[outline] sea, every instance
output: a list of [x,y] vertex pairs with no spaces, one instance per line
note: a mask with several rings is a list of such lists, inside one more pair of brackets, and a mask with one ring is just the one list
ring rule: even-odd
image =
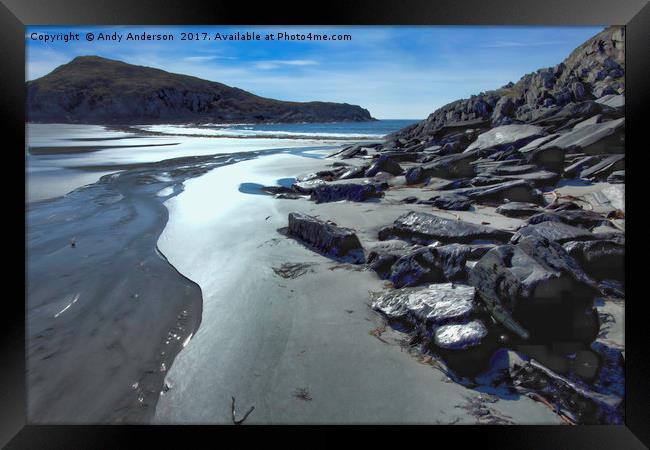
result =
[[105,175],[142,165],[178,158],[241,153],[271,150],[304,151],[303,156],[322,157],[327,152],[348,143],[360,141],[379,141],[389,134],[417,122],[417,119],[392,119],[364,122],[317,123],[219,124],[203,124],[135,125],[128,127],[108,127],[99,125],[26,123],[26,204],[60,197],[76,189],[94,183]]

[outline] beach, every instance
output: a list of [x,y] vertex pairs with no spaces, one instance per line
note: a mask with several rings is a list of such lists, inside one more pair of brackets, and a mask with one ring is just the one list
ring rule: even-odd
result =
[[[498,213],[495,205],[483,204],[464,210],[447,210],[409,199],[445,195],[444,178],[413,186],[404,175],[378,177],[386,184],[379,198],[355,201],[342,200],[318,203],[306,195],[269,195],[269,186],[291,191],[302,180],[342,167],[365,169],[373,159],[374,135],[367,136],[369,155],[340,160],[340,154],[355,139],[287,138],[200,136],[167,129],[168,136],[87,126],[45,125],[40,130],[46,137],[57,136],[58,147],[34,134],[37,147],[55,149],[28,157],[34,195],[27,201],[28,245],[27,271],[28,398],[31,423],[233,424],[242,419],[247,424],[370,424],[374,423],[467,424],[559,424],[567,422],[549,403],[495,381],[517,356],[505,347],[493,354],[489,370],[476,379],[459,376],[442,360],[419,346],[412,331],[398,327],[372,303],[379,296],[394,291],[394,286],[377,274],[370,264],[354,264],[322,253],[287,233],[289,213],[301,213],[355,231],[367,255],[392,249],[397,242],[380,240],[381,230],[405,213],[420,212],[475,225],[486,225],[513,234],[527,220]],[[604,323],[597,342],[603,349],[623,349],[623,303],[605,297],[595,304]],[[561,183],[553,193],[592,203],[591,210],[606,212],[624,204],[624,197],[602,197],[610,183]],[[64,181],[47,190],[43,170]],[[401,162],[403,168],[417,167],[417,163]]]

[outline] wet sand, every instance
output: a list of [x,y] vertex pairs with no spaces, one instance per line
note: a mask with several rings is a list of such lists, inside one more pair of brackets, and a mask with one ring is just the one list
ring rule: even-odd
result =
[[238,154],[183,158],[141,165],[131,170],[104,176],[96,183],[77,189],[66,196],[27,205],[27,366],[29,423],[145,423],[149,421],[159,395],[165,389],[163,379],[174,358],[198,327],[201,320],[202,302],[200,287],[175,269],[157,247],[157,240],[167,221],[168,213],[162,202],[182,191],[183,181],[203,174],[213,168],[260,156],[263,152],[249,152]]

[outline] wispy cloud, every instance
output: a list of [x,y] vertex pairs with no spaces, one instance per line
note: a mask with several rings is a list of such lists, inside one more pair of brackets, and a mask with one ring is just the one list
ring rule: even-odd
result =
[[305,59],[298,59],[294,60],[275,60],[261,61],[254,63],[256,68],[266,70],[278,68],[282,66],[311,66],[320,64],[318,61]]
[[198,62],[214,60],[218,58],[215,54],[211,56],[192,56],[183,58],[183,60],[193,62]]

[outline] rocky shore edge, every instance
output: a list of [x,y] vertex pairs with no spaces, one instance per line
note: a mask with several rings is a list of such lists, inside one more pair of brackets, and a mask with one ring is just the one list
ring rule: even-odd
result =
[[[514,86],[528,85],[521,100],[503,96],[489,101],[472,99],[445,106],[421,123],[389,136],[385,142],[348,145],[330,156],[330,168],[298,177],[290,187],[268,186],[262,190],[278,198],[316,202],[379,202],[387,207],[414,205],[413,211],[398,213],[392,223],[381,224],[374,242],[362,242],[354,230],[321,217],[291,212],[284,233],[331,259],[361,267],[386,281],[386,290],[371,295],[371,304],[394,329],[406,332],[419,352],[438,361],[455,381],[469,387],[490,386],[524,394],[549,406],[568,424],[624,423],[624,346],[621,336],[608,336],[609,316],[600,312],[598,305],[615,304],[624,309],[625,285],[625,205],[624,201],[625,161],[624,86],[618,81],[624,74],[620,46],[622,29],[610,27],[580,47],[555,70],[542,69]],[[465,212],[472,220],[460,220],[459,211]],[[512,108],[504,108],[505,98],[513,102]]]

